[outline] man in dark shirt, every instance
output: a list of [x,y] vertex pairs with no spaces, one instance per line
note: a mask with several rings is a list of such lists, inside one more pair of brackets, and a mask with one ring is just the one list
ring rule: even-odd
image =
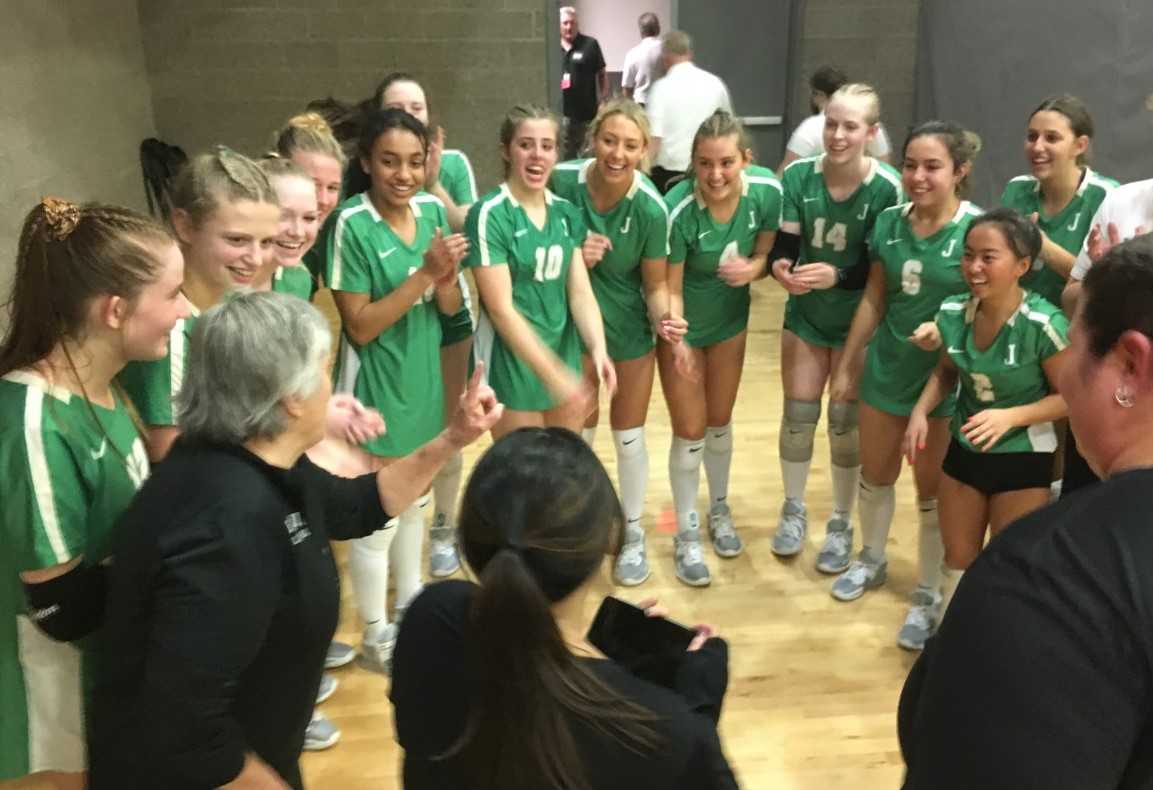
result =
[[566,142],[564,152],[564,159],[573,159],[580,155],[589,122],[595,117],[600,102],[608,96],[608,82],[605,63],[599,43],[593,38],[580,33],[576,9],[572,7],[560,8],[561,45],[563,52],[561,85],[563,96],[563,111],[566,121]]

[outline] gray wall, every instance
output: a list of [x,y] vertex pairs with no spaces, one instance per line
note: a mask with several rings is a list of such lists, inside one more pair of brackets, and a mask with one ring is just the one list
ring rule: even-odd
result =
[[[0,107],[4,107],[4,121],[0,125],[0,267],[0,301],[9,291],[20,227],[25,213],[44,195],[54,195],[78,201],[99,200],[144,209],[145,200],[138,158],[139,141],[154,134],[151,98],[145,72],[136,0],[34,0],[6,4],[0,31]],[[7,313],[0,313],[0,325],[6,324]]]
[[517,101],[546,99],[545,58],[545,7],[542,0],[219,0],[207,5],[183,0],[140,0],[141,18],[154,99],[156,124],[162,138],[192,153],[220,141],[250,154],[267,149],[273,131],[311,99],[331,95],[351,101],[366,97],[385,73],[399,68],[413,73],[424,83],[434,120],[446,128],[448,145],[466,151],[473,160],[481,188],[493,185],[499,176],[497,129],[506,110]]

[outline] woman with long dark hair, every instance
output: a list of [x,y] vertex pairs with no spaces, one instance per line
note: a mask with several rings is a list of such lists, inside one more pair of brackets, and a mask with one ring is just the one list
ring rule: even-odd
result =
[[588,641],[588,598],[599,581],[604,557],[621,543],[623,515],[610,479],[590,447],[577,435],[562,428],[525,428],[503,436],[477,463],[462,500],[460,523],[461,549],[480,584],[453,581],[429,586],[413,601],[402,624],[394,659],[391,691],[399,743],[405,749],[404,780],[406,788],[583,788],[731,788],[737,785],[721,751],[715,725],[727,680],[727,648],[703,626],[681,663],[676,690],[661,688],[637,677],[604,656]]

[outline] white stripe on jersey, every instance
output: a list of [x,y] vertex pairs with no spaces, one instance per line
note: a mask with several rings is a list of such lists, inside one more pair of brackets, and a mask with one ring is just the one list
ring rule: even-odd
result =
[[1062,340],[1059,333],[1053,328],[1049,316],[1043,313],[1035,312],[1026,312],[1027,318],[1032,321],[1041,324],[1045,333],[1053,343],[1059,352],[1067,347],[1066,341]]
[[661,210],[664,214],[666,220],[665,249],[666,257],[670,251],[670,237],[672,224],[668,208],[662,197],[655,188],[639,177],[635,179],[640,188],[640,190],[650,197]]
[[476,360],[484,363],[484,383],[487,384],[491,373],[493,348],[496,336],[496,332],[482,304],[479,309],[473,349]]
[[966,310],[970,302],[966,301],[967,302],[945,302],[941,304],[939,309],[942,310],[952,312],[960,312]]
[[676,221],[683,210],[690,204],[695,201],[695,195],[689,194],[674,208],[670,214],[670,224]]
[[343,238],[345,226],[348,218],[359,212],[371,209],[371,204],[364,200],[361,204],[340,211],[334,232],[334,245],[332,265],[332,281],[329,286],[333,290],[340,290],[342,267]]
[[1034,176],[1025,174],[1027,175],[1021,175],[1014,177],[1010,180],[1010,183],[1021,182],[1031,182],[1036,180]]
[[185,319],[179,319],[170,334],[169,345],[169,354],[170,396],[173,403],[182,388],[184,378],[186,349],[184,332],[185,324]]
[[759,176],[748,176],[747,179],[748,183],[753,184],[758,184],[773,186],[778,192],[783,194],[782,187],[778,179]]
[[26,449],[33,489],[44,530],[58,565],[72,560],[63,537],[57,512],[52,481],[46,455],[42,426],[44,393],[40,388],[29,386],[25,392],[24,427]]
[[443,154],[454,154],[458,156],[463,163],[465,171],[467,175],[470,188],[470,194],[474,196],[478,195],[478,191],[474,174],[471,164],[468,158],[463,152],[456,149],[446,149]]
[[[487,236],[487,228],[488,216],[490,211],[510,196],[506,187],[502,185],[497,195],[482,204],[478,217],[478,239],[480,250],[482,266],[490,266],[492,262],[489,252]],[[508,261],[501,261],[497,263],[508,263]]]
[[883,167],[881,163],[874,159],[874,167],[875,175],[879,175],[889,182],[897,191],[898,197],[903,196],[903,188],[900,176]]
[[86,758],[81,665],[81,653],[74,644],[58,642],[49,638],[24,615],[16,617],[18,652],[25,688],[25,697],[28,725],[29,770],[34,772],[49,769],[78,772],[86,769]]

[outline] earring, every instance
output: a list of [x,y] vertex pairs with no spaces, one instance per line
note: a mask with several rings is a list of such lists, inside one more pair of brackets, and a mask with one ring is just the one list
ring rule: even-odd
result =
[[1134,400],[1126,385],[1119,385],[1114,394],[1115,401],[1122,407],[1127,409],[1134,407]]

